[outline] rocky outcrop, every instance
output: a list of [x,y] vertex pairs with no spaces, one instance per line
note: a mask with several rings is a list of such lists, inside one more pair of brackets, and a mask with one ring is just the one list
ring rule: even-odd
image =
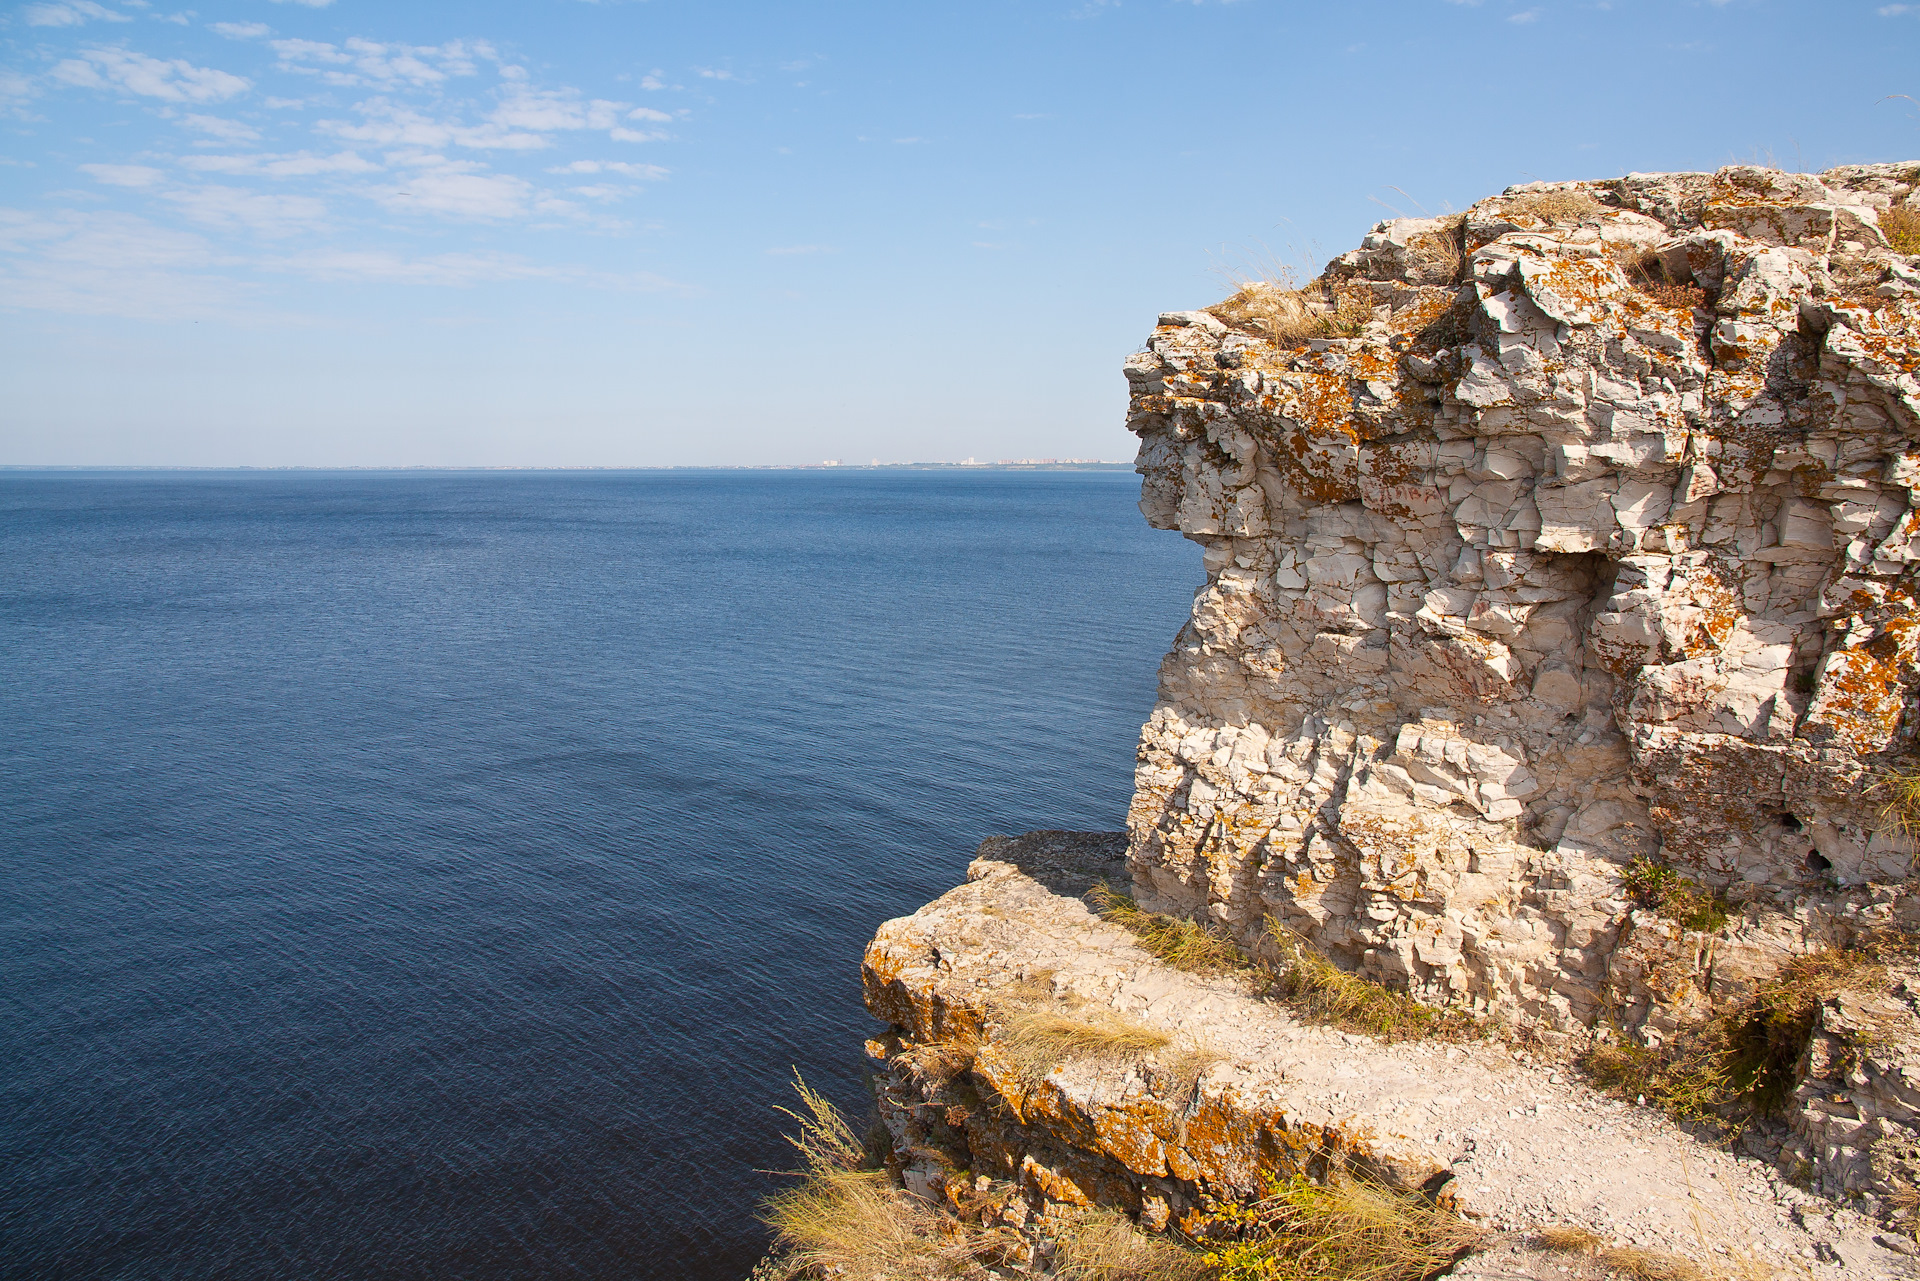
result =
[[[1462,1007],[1540,1048],[1540,1056],[1378,1042],[1300,1023],[1250,988],[1167,970],[1074,898],[1116,846],[1060,834],[984,847],[969,884],[880,932],[866,959],[867,1002],[894,1030],[874,1043],[897,1170],[911,1188],[990,1218],[1093,1202],[1165,1227],[1252,1193],[1262,1175],[1343,1163],[1515,1228],[1574,1217],[1618,1238],[1678,1246],[1704,1213],[1742,1249],[1781,1250],[1850,1275],[1893,1275],[1907,1235],[1864,1264],[1859,1224],[1802,1185],[1883,1221],[1920,1195],[1920,972],[1898,961],[1864,990],[1833,993],[1817,1010],[1782,1123],[1748,1128],[1744,1160],[1722,1156],[1644,1111],[1601,1100],[1554,1067],[1597,1036],[1659,1047],[1743,999],[1794,957],[1838,946],[1909,955],[1920,921],[1915,835],[1897,783],[1920,776],[1915,698],[1920,665],[1920,260],[1920,164],[1851,166],[1815,176],[1752,168],[1517,187],[1453,217],[1384,222],[1304,291],[1257,283],[1214,309],[1167,314],[1127,367],[1146,518],[1203,545],[1207,580],[1160,673],[1160,699],[1141,735],[1123,867],[1143,908],[1205,920],[1254,949],[1276,921],[1348,970],[1430,1004]],[[1163,1029],[1157,1054],[1036,1073],[1016,1060],[1001,1012],[1040,1002],[1134,1018]]]
[[[1566,1260],[1529,1247],[1528,1229],[1575,1223],[1610,1241],[1707,1260],[1732,1260],[1756,1277],[1783,1263],[1803,1277],[1861,1279],[1913,1275],[1906,1240],[1797,1187],[1770,1164],[1705,1145],[1650,1109],[1598,1095],[1546,1060],[1493,1043],[1385,1043],[1298,1020],[1247,975],[1201,976],[1169,968],[1140,947],[1132,934],[1093,915],[1078,894],[1123,867],[1124,836],[1050,832],[987,841],[962,885],[910,916],[884,924],[862,966],[868,1007],[890,1030],[868,1045],[881,1070],[876,1087],[894,1171],[909,1191],[1036,1245],[1023,1259],[1042,1274],[1048,1229],[1088,1204],[1120,1209],[1147,1227],[1204,1235],[1211,1213],[1261,1196],[1266,1176],[1323,1176],[1334,1166],[1437,1200],[1500,1234],[1488,1256],[1460,1264],[1459,1276],[1564,1277]],[[1035,1007],[1124,1017],[1165,1034],[1165,1048],[1119,1061],[1072,1057],[1040,1075],[1024,1070],[1005,1033],[1017,1012]]]

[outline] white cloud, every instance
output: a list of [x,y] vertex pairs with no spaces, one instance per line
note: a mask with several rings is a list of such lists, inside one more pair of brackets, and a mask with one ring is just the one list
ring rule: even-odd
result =
[[610,202],[620,200],[631,194],[633,189],[628,187],[603,184],[597,184],[568,188],[570,192],[583,198],[603,202]]
[[567,165],[551,168],[547,172],[557,174],[586,174],[613,173],[645,180],[662,180],[671,173],[668,169],[655,165],[614,161],[578,160]]
[[1875,11],[1879,16],[1888,17],[1896,17],[1912,12],[1920,11],[1920,7],[1906,4],[1890,4],[1879,8]]
[[163,230],[140,218],[117,213],[37,212],[0,208],[0,307],[89,315],[110,315],[146,320],[202,318],[233,313],[242,295],[229,281],[194,274],[214,261],[203,239],[190,234]]
[[[516,86],[488,118],[504,128],[520,128],[542,131],[612,128],[629,104],[598,99],[583,101],[577,90],[539,91]],[[659,113],[651,113],[663,120],[672,118]]]
[[273,0],[274,3],[291,3],[310,8],[324,8],[329,6],[334,0]]
[[641,119],[663,123],[670,122],[673,118],[672,114],[645,107],[638,107],[627,113],[627,119]]
[[721,69],[695,68],[696,73],[703,78],[725,81],[732,81],[740,79],[733,71]]
[[1531,9],[1510,15],[1506,18],[1507,22],[1521,25],[1530,24],[1538,20],[1541,11],[1537,9]]
[[261,136],[256,130],[242,123],[211,116],[189,113],[177,122],[185,127],[225,141],[256,141]]
[[0,67],[0,104],[12,104],[26,101],[33,96],[34,90],[33,82],[26,75]]
[[162,198],[177,206],[192,221],[224,230],[247,230],[263,236],[276,237],[323,229],[327,222],[327,206],[316,197],[254,193],[237,187],[211,186],[162,192]]
[[318,76],[325,83],[346,87],[368,86],[389,89],[404,85],[434,87],[452,77],[478,74],[478,60],[498,62],[498,54],[484,41],[451,41],[438,46],[412,46],[401,44],[385,44],[354,37],[339,45],[303,39],[274,39],[268,44],[280,57],[281,70]]
[[245,92],[252,86],[248,80],[216,69],[197,67],[183,60],[164,60],[116,48],[94,48],[83,51],[81,58],[62,61],[51,70],[52,79],[83,88],[114,89],[173,102],[220,102]]
[[530,150],[547,147],[550,141],[538,133],[510,130],[493,123],[474,126],[438,121],[380,97],[356,105],[366,122],[356,125],[334,119],[316,122],[315,130],[347,140],[385,146],[437,148],[453,145],[476,149]]
[[181,158],[180,165],[193,171],[264,176],[274,178],[303,177],[335,173],[367,173],[380,171],[382,166],[368,161],[351,151],[343,151],[330,156],[318,156],[303,152],[279,155],[194,155]]
[[646,90],[653,91],[663,90],[666,86],[660,78],[660,73],[656,71],[643,77],[640,83],[640,87]]
[[393,186],[371,189],[366,193],[385,207],[398,212],[433,213],[468,219],[495,220],[524,216],[534,190],[531,184],[515,176],[469,172],[466,166],[449,164],[420,172]]
[[115,22],[130,22],[134,20],[131,16],[112,11],[91,0],[54,0],[54,2],[27,5],[19,12],[29,26],[79,26],[90,20],[101,20]]
[[638,131],[616,126],[608,132],[612,141],[640,143],[663,140],[669,136],[661,131]]
[[164,177],[163,171],[149,166],[104,164],[85,164],[77,166],[100,182],[108,185],[133,188],[149,187],[158,184]]
[[217,22],[210,25],[209,29],[225,38],[237,40],[257,39],[267,36],[272,30],[266,24],[254,22],[241,23],[225,22]]

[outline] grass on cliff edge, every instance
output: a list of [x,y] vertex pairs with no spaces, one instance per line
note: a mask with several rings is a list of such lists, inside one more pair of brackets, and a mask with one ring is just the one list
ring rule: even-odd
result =
[[1477,1039],[1488,1031],[1482,1023],[1459,1009],[1428,1006],[1407,994],[1393,991],[1343,970],[1295,931],[1270,916],[1266,928],[1286,960],[1274,976],[1274,993],[1293,1009],[1352,1031],[1364,1032],[1387,1041],[1428,1038]]
[[1364,1179],[1339,1174],[1320,1184],[1299,1177],[1283,1181],[1269,1178],[1268,1196],[1260,1202],[1223,1213],[1216,1221],[1242,1238],[1211,1247],[1203,1257],[1220,1281],[1423,1281],[1447,1271],[1463,1255],[1485,1244],[1488,1232],[1419,1197],[1401,1193]]
[[1880,227],[1891,247],[1897,252],[1908,255],[1920,256],[1920,208],[1909,203],[1881,212],[1878,217]]
[[1096,883],[1087,895],[1099,917],[1130,930],[1139,940],[1142,947],[1159,959],[1179,969],[1203,973],[1218,973],[1251,968],[1252,962],[1242,950],[1226,938],[1189,919],[1145,911],[1132,899],[1103,880]]
[[1798,1061],[1809,1043],[1820,1003],[1843,990],[1869,988],[1885,980],[1886,969],[1868,952],[1832,950],[1795,958],[1728,1010],[1655,1048],[1629,1043],[1595,1045],[1582,1055],[1579,1063],[1596,1084],[1625,1098],[1642,1098],[1677,1117],[1729,1134],[1738,1133],[1753,1116],[1777,1112],[1793,1091]]
[[936,1278],[964,1275],[979,1246],[965,1235],[941,1230],[953,1221],[932,1205],[894,1186],[886,1170],[870,1168],[864,1145],[830,1102],[805,1084],[796,1071],[794,1083],[805,1110],[779,1109],[799,1123],[799,1133],[787,1138],[802,1157],[802,1168],[792,1173],[799,1183],[766,1199],[760,1216],[776,1233],[774,1258],[754,1275],[776,1281],[830,1277],[845,1281],[899,1281],[906,1278]]

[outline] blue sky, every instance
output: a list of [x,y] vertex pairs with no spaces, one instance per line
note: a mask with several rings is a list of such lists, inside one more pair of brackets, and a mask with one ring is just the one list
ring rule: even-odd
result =
[[1920,157],[1920,106],[1920,45],[1920,3],[1379,1],[1348,4],[1147,0],[871,4],[332,0],[41,0],[0,10],[0,463],[211,465],[658,465],[1130,455],[1119,366],[1162,311],[1216,300],[1236,266],[1261,259],[1325,261],[1396,210],[1458,208],[1509,183],[1773,159],[1790,168]]

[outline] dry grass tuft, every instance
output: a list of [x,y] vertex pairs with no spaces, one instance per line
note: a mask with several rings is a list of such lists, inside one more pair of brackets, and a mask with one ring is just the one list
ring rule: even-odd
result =
[[978,1046],[972,1040],[942,1039],[918,1043],[903,1051],[896,1057],[918,1075],[932,1082],[943,1085],[970,1068],[977,1054]]
[[1608,1246],[1604,1239],[1580,1226],[1560,1225],[1542,1229],[1535,1238],[1543,1248],[1560,1253],[1587,1255],[1613,1275],[1639,1281],[1709,1281],[1709,1274],[1691,1261],[1679,1255],[1635,1246]]
[[1275,990],[1281,999],[1296,1009],[1354,1031],[1362,1031],[1389,1041],[1422,1038],[1472,1039],[1485,1035],[1484,1026],[1460,1010],[1436,1008],[1342,970],[1295,931],[1269,917],[1268,931],[1286,958],[1285,967],[1275,975]]
[[1610,251],[1610,255],[1621,268],[1637,291],[1662,307],[1696,309],[1707,307],[1707,298],[1704,290],[1692,282],[1676,282],[1669,278],[1665,265],[1657,253],[1627,245],[1617,245]]
[[830,1102],[806,1085],[796,1072],[795,1084],[805,1110],[779,1109],[799,1122],[799,1133],[788,1138],[803,1159],[803,1168],[795,1173],[800,1183],[767,1199],[760,1217],[775,1230],[777,1257],[770,1274],[778,1278],[833,1277],[848,1281],[894,1281],[951,1276],[980,1250],[978,1241],[952,1231],[950,1220],[927,1203],[892,1185],[885,1171],[861,1168],[865,1156],[858,1138]]
[[1359,335],[1374,313],[1371,292],[1352,286],[1330,286],[1319,280],[1304,287],[1293,287],[1290,278],[1241,281],[1236,294],[1208,310],[1226,322],[1250,328],[1277,348],[1287,351],[1301,347],[1315,339],[1347,338]]
[[1877,216],[1880,227],[1893,250],[1902,254],[1920,256],[1920,206],[1910,202],[1882,212]]
[[1551,1225],[1536,1232],[1536,1239],[1544,1249],[1562,1253],[1584,1253],[1598,1248],[1605,1244],[1604,1238],[1579,1225]]
[[1048,1009],[1015,1008],[1001,1013],[999,1035],[993,1039],[1018,1070],[1021,1080],[1031,1087],[1067,1061],[1078,1059],[1117,1061],[1135,1060],[1168,1048],[1173,1042],[1171,1035],[1098,1006],[1071,1013]]
[[1588,193],[1577,189],[1545,192],[1531,192],[1504,198],[1500,206],[1500,214],[1511,222],[1523,218],[1547,224],[1574,222],[1605,212],[1607,207]]
[[1906,760],[1894,766],[1868,789],[1885,795],[1879,817],[1891,828],[1908,836],[1920,835],[1920,762]]
[[1737,1133],[1752,1116],[1776,1112],[1793,1090],[1798,1062],[1809,1041],[1820,1003],[1842,990],[1870,988],[1886,980],[1884,966],[1863,951],[1828,951],[1795,958],[1736,1005],[1704,1024],[1655,1049],[1632,1044],[1594,1046],[1581,1057],[1581,1065],[1598,1085],[1629,1098],[1641,1097],[1680,1118],[1707,1125],[1728,1134]]
[[1726,902],[1718,893],[1708,890],[1670,868],[1640,856],[1631,862],[1623,875],[1623,884],[1638,906],[1651,910],[1691,930],[1714,932],[1726,924],[1730,916]]
[[1211,1249],[1204,1258],[1217,1269],[1218,1281],[1421,1281],[1447,1270],[1463,1254],[1486,1242],[1487,1232],[1418,1197],[1402,1194],[1368,1181],[1341,1176],[1319,1185],[1301,1178],[1271,1184],[1268,1198],[1228,1217],[1243,1239]]
[[1244,952],[1229,940],[1192,920],[1144,911],[1131,898],[1101,881],[1087,894],[1099,916],[1132,932],[1148,952],[1176,968],[1205,974],[1250,968],[1251,962]]
[[1064,1281],[1207,1281],[1213,1270],[1196,1254],[1164,1236],[1143,1233],[1124,1216],[1111,1211],[1095,1209],[1081,1212],[1060,1232],[1056,1276]]
[[1464,231],[1467,215],[1460,214],[1447,217],[1439,229],[1412,237],[1408,243],[1408,257],[1423,277],[1436,278],[1447,284],[1459,283],[1465,263]]

